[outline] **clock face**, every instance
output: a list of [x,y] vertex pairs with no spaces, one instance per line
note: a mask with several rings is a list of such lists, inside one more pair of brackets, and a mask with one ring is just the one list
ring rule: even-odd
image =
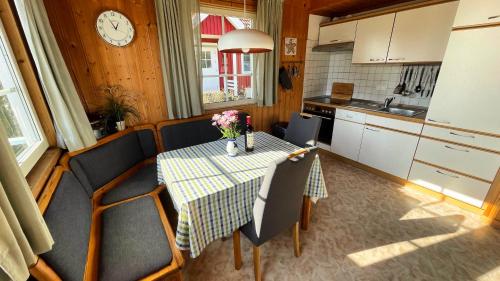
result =
[[129,19],[125,16],[117,11],[109,10],[101,13],[98,17],[96,23],[96,27],[97,31],[104,41],[115,46],[126,46],[133,40],[135,31],[133,26]]

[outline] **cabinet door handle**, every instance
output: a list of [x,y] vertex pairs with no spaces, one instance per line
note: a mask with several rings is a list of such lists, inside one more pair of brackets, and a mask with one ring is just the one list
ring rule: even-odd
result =
[[500,18],[500,15],[494,15],[496,16],[492,16],[488,17],[488,20],[499,18]]
[[464,152],[469,152],[469,150],[465,149],[461,149],[452,147],[448,145],[445,145],[445,149],[446,148],[453,150]]
[[340,41],[337,39],[333,39],[335,40],[331,40],[329,41],[333,43],[334,42]]
[[458,176],[450,174],[445,173],[439,170],[436,170],[436,173],[440,173],[439,174],[454,178],[459,178]]
[[451,131],[448,133],[455,136],[464,137],[471,138],[475,138],[475,136],[473,135],[467,135],[459,134]]
[[368,127],[366,127],[366,131],[367,130],[375,132],[381,132],[378,130],[372,129]]
[[440,121],[433,119],[428,118],[428,121],[439,123],[446,124],[450,124],[450,122],[446,121]]

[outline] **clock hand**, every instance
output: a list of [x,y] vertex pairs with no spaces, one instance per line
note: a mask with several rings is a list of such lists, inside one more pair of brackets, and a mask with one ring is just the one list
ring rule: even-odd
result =
[[116,31],[117,26],[116,28],[115,26],[111,20],[109,18],[108,20],[111,24]]

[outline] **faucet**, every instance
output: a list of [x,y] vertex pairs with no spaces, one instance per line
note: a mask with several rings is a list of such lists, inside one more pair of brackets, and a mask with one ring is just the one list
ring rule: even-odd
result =
[[388,108],[391,103],[395,98],[396,97],[392,97],[390,98],[386,98],[384,102],[384,108]]

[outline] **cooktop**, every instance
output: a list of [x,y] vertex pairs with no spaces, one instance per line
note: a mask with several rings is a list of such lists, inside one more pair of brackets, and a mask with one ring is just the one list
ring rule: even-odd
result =
[[336,104],[343,105],[348,104],[351,102],[347,100],[338,99],[334,99],[330,97],[320,96],[318,97],[307,98],[306,101],[310,101],[327,104]]

